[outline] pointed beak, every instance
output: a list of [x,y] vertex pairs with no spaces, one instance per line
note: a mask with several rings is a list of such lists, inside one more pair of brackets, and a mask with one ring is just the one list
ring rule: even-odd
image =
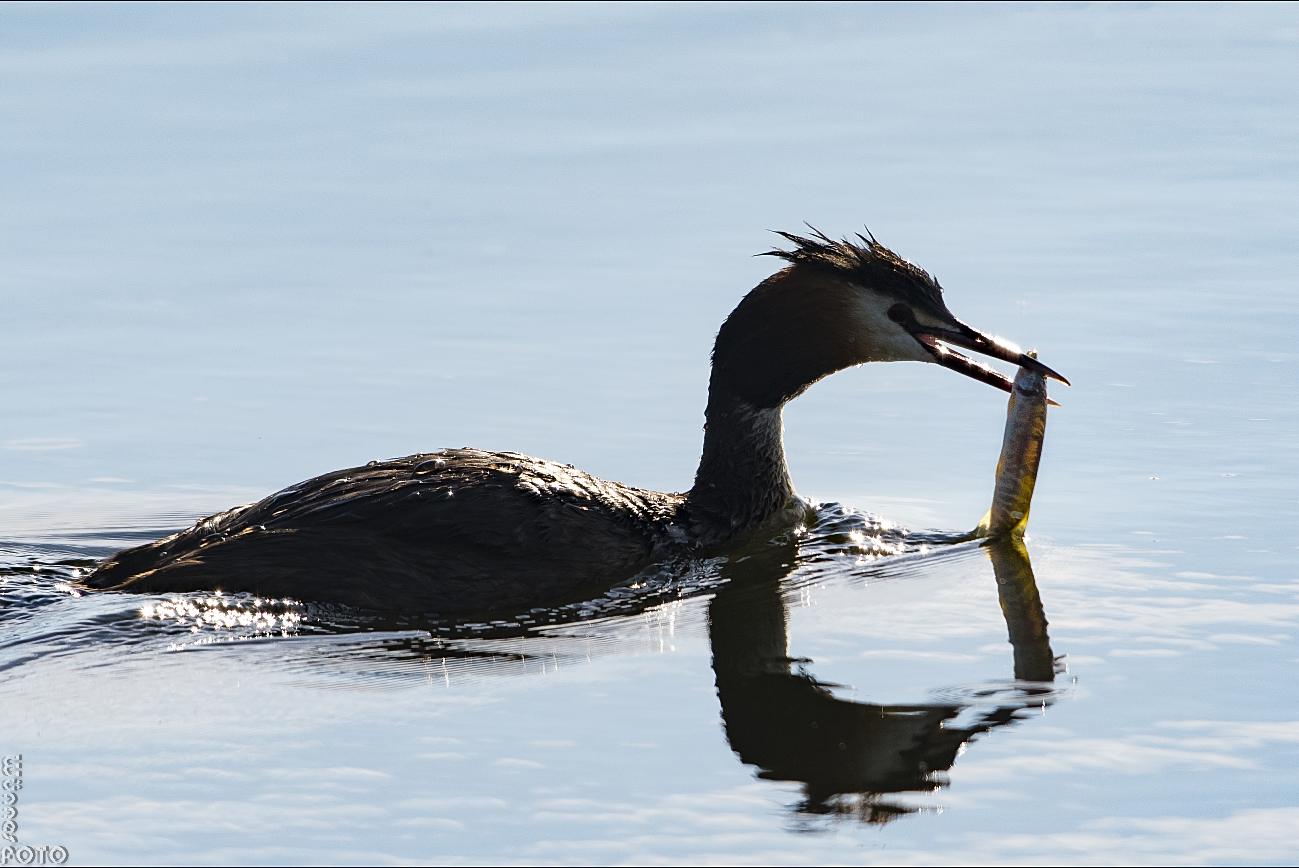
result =
[[1057,372],[1030,356],[953,319],[955,328],[922,325],[909,316],[898,320],[933,357],[938,364],[1008,392],[1013,390],[1013,381],[986,365],[950,348],[948,344],[1037,371],[1066,385],[1070,382]]

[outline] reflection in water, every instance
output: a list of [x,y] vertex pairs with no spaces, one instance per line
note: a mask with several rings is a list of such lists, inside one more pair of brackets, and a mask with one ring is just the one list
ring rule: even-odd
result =
[[1007,623],[1009,638],[1014,651],[1014,667],[1015,679],[1023,681],[1049,682],[1054,679],[1054,660],[1047,633],[1047,622],[1028,554],[1021,538],[1011,537],[988,543],[985,548],[992,561],[998,586],[999,601]]
[[1020,684],[1015,694],[965,727],[947,725],[967,707],[962,704],[879,705],[840,700],[789,656],[786,613],[780,584],[794,561],[792,547],[777,547],[727,564],[723,571],[731,581],[719,591],[708,609],[713,663],[725,727],[731,747],[745,763],[760,767],[760,778],[803,782],[805,797],[797,811],[811,814],[854,813],[866,822],[881,823],[917,809],[880,799],[883,794],[932,791],[946,784],[940,774],[951,767],[964,744],[981,733],[1012,722],[1020,710],[1051,702],[1054,665],[1043,611],[1026,549],[1018,539],[988,544],[996,574],[1000,600],[1014,650],[1016,681],[1040,684]]
[[[946,784],[942,776],[971,738],[1014,720],[1019,712],[1053,702],[1053,656],[1028,554],[1018,539],[986,543],[1014,653],[1014,682],[938,691],[933,703],[883,705],[840,700],[790,655],[784,596],[812,581],[854,580],[862,575],[861,555],[923,553],[936,543],[938,557],[962,557],[971,549],[942,546],[940,537],[909,536],[868,517],[827,504],[820,522],[798,538],[756,547],[745,556],[665,566],[595,600],[493,622],[438,625],[308,604],[205,594],[153,596],[78,593],[75,575],[88,562],[71,548],[47,551],[9,546],[0,552],[9,565],[0,570],[0,673],[22,669],[40,658],[73,657],[79,667],[106,666],[147,647],[188,653],[164,658],[175,664],[192,652],[241,655],[247,664],[267,663],[304,685],[361,689],[422,683],[436,687],[488,678],[544,674],[609,654],[662,653],[681,629],[698,636],[705,604],[715,679],[728,740],[742,761],[759,767],[761,778],[803,783],[802,814],[845,814],[878,824],[917,809],[887,799],[887,794],[934,791]],[[896,569],[900,561],[885,556],[866,570]]]

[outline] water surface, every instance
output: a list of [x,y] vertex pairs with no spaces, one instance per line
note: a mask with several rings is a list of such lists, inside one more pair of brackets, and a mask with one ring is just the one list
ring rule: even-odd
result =
[[[1299,834],[1293,670],[1299,604],[1296,472],[1296,69],[1299,17],[1293,6],[730,6],[6,7],[0,29],[3,346],[0,493],[0,755],[23,754],[18,838],[89,863],[1293,863]],[[1027,552],[1049,635],[1039,638],[1031,599],[1009,593],[986,549],[924,535],[972,527],[989,503],[1005,395],[930,365],[876,365],[835,374],[788,408],[787,445],[798,490],[828,507],[807,536],[741,562],[668,565],[650,585],[532,623],[441,626],[370,618],[294,602],[76,594],[76,574],[100,557],[320,472],[449,445],[523,451],[645,488],[684,490],[697,460],[711,336],[741,295],[775,266],[758,254],[805,220],[835,235],[862,227],[938,276],[958,317],[1033,348],[1074,382],[1051,413]],[[755,673],[753,661],[787,639],[793,663]]]

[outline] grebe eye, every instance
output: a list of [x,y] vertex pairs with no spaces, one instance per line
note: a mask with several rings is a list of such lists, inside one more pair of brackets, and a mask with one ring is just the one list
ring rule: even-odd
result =
[[914,314],[908,306],[899,302],[888,309],[887,314],[892,321],[902,324],[914,323],[915,319]]

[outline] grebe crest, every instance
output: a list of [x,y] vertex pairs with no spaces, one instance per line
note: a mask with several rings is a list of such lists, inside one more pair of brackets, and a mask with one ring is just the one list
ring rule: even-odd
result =
[[936,363],[1009,392],[1013,383],[999,373],[950,348],[960,347],[1064,379],[1035,359],[958,321],[946,307],[937,280],[868,236],[836,241],[815,230],[810,238],[779,232],[794,248],[769,252],[787,265],[748,293],[721,326],[713,349],[703,448],[693,487],[684,494],[652,492],[598,479],[575,469],[519,454],[460,449],[378,462],[310,479],[251,505],[222,512],[164,540],[117,553],[85,580],[90,587],[127,591],[246,591],[268,598],[293,598],[398,612],[462,614],[559,603],[603,591],[662,558],[718,553],[809,520],[812,506],[796,495],[784,456],[782,407],[824,376],[866,362],[905,361]]

